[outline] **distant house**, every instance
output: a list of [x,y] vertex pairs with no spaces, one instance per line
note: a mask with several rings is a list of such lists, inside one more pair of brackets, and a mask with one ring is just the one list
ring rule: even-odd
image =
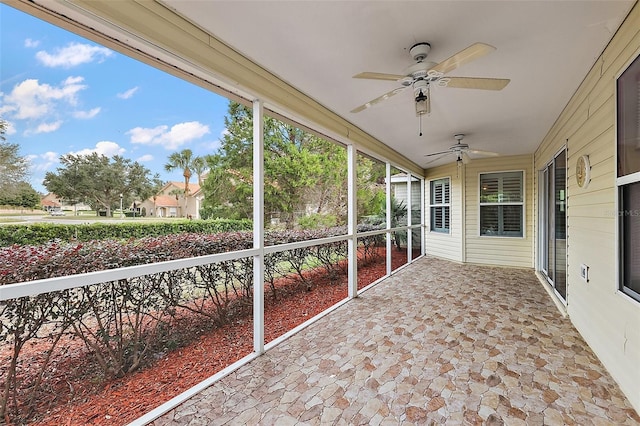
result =
[[92,209],[89,205],[80,202],[74,204],[60,197],[53,193],[49,193],[40,199],[40,204],[43,210],[48,212],[53,211],[63,210],[76,212],[83,211],[91,211]]
[[55,194],[49,193],[40,199],[40,204],[43,210],[48,212],[52,211],[61,210],[62,205],[60,201]]
[[[408,175],[405,173],[399,173],[390,177],[391,191],[391,195],[399,205],[401,203],[406,209],[409,205],[408,194]],[[421,181],[412,175],[411,180],[411,211],[413,224],[421,222],[420,206],[421,194]],[[420,231],[412,230],[412,248],[419,248],[421,243]],[[407,216],[399,217],[397,225],[402,226],[407,225]]]
[[[403,173],[393,174],[390,178],[391,188],[391,195],[398,203],[403,202],[404,206],[408,206],[407,174]],[[416,178],[412,176],[411,193],[411,198],[412,210],[419,210],[420,208],[421,190],[420,181]]]
[[166,217],[199,218],[199,211],[204,197],[199,184],[189,183],[189,193],[185,198],[184,189],[184,182],[171,181],[164,185],[160,191],[137,206],[141,211],[145,211],[147,216]]

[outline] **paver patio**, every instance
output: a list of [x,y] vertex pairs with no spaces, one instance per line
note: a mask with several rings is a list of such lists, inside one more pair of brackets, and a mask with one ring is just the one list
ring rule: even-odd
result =
[[155,421],[153,425],[395,425],[400,424],[573,425],[639,425],[640,418],[568,319],[562,316],[532,270],[477,266],[425,257],[377,285],[195,396]]

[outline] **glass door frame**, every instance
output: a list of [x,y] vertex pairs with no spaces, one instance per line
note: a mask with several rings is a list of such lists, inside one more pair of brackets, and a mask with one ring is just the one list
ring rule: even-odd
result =
[[[567,209],[567,159],[566,146],[563,146],[539,172],[538,178],[539,204],[538,212],[539,216],[538,225],[539,229],[538,248],[538,270],[545,278],[558,298],[563,304],[567,305],[568,295],[567,280],[567,264],[566,247],[567,223],[566,219]],[[556,206],[557,200],[556,163],[559,156],[564,156],[564,193],[560,195],[560,202],[564,204],[565,219],[564,224],[564,268],[558,268],[558,242],[556,225]],[[558,285],[564,281],[564,296],[558,289]],[[564,280],[558,280],[558,270],[564,273]]]

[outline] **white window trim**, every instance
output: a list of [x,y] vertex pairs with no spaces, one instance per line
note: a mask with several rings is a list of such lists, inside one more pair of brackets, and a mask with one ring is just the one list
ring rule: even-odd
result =
[[[527,237],[526,231],[527,225],[527,214],[526,195],[527,179],[526,170],[522,169],[517,169],[515,170],[506,170],[486,171],[478,172],[477,177],[477,198],[478,202],[477,221],[477,231],[476,235],[481,238],[491,239],[496,238],[501,239],[505,238],[510,239],[526,239]],[[481,207],[487,205],[487,206],[496,205],[521,205],[522,209],[522,236],[485,235],[481,234],[480,220],[481,218]],[[518,203],[482,203],[479,201],[481,197],[481,192],[480,179],[481,175],[486,174],[513,173],[516,172],[522,172],[522,202]]]
[[[452,197],[452,180],[451,176],[441,176],[443,177],[434,178],[428,180],[429,194],[428,198],[429,202],[428,208],[429,216],[428,224],[429,228],[429,232],[438,235],[452,235],[452,222],[451,218],[452,214],[452,205],[451,201]],[[431,207],[449,207],[449,228],[445,231],[440,231],[432,229],[431,224]],[[436,204],[431,203],[432,192],[431,187],[433,182],[443,180],[448,180],[449,186],[449,196],[448,203]]]

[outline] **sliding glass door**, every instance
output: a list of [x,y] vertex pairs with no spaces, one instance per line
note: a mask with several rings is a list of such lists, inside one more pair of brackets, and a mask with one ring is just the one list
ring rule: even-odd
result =
[[540,183],[539,187],[541,192],[540,199],[540,261],[539,268],[562,300],[566,302],[567,298],[566,269],[567,265],[566,256],[566,150],[562,149],[540,174]]

